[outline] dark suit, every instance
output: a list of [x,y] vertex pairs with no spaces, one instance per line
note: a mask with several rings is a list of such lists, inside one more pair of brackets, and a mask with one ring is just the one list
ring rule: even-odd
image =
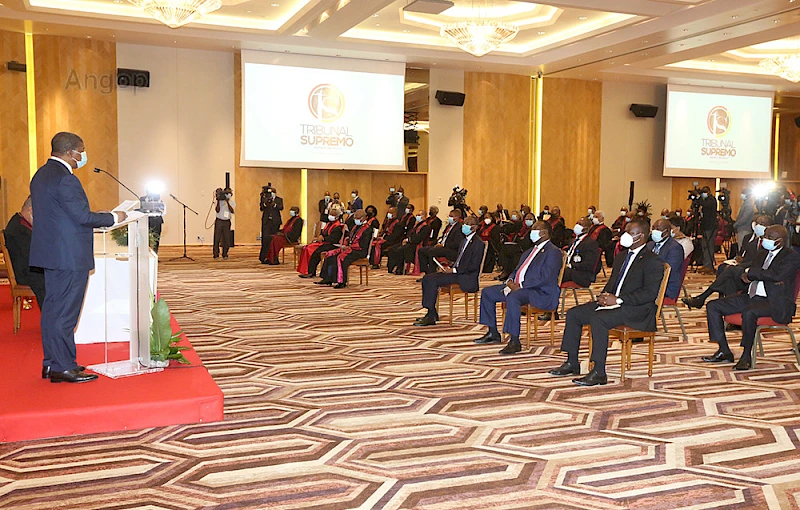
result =
[[441,245],[420,248],[419,253],[420,270],[426,274],[436,272],[436,267],[433,261],[434,258],[443,257],[447,258],[450,262],[454,262],[458,255],[460,246],[465,237],[462,231],[460,220],[452,224],[448,224],[438,244]]
[[469,239],[465,238],[459,250],[460,261],[457,257],[454,267],[457,273],[432,273],[423,277],[422,284],[422,306],[427,309],[429,315],[435,314],[435,308],[440,288],[457,282],[463,292],[478,292],[481,266],[485,245],[477,234],[473,234]]
[[765,251],[760,248],[760,238],[751,233],[742,244],[742,248],[739,254],[742,258],[742,262],[735,265],[727,264],[723,263],[718,265],[716,278],[708,288],[697,297],[700,299],[705,300],[715,292],[719,293],[723,297],[731,296],[745,290],[747,286],[741,279],[742,274],[751,266],[758,253]]
[[664,269],[661,259],[643,245],[640,251],[633,257],[619,293],[616,293],[621,271],[628,257],[628,252],[623,251],[615,260],[611,275],[603,291],[616,295],[624,301],[619,308],[598,311],[596,302],[587,303],[568,310],[561,350],[568,353],[568,361],[577,364],[577,359],[583,327],[591,324],[593,350],[591,361],[595,361],[595,371],[604,375],[608,344],[608,333],[610,329],[624,324],[635,329],[649,331],[656,331],[656,303]]
[[35,223],[31,237],[30,266],[44,268],[46,296],[42,305],[41,327],[44,356],[43,366],[49,366],[56,373],[76,369],[74,334],[88,282],[89,273],[94,267],[93,240],[93,228],[113,226],[115,219],[113,214],[91,212],[88,201],[80,181],[61,162],[51,159],[35,173],[30,185]]
[[5,231],[5,241],[9,254],[17,283],[31,287],[37,299],[40,310],[46,296],[44,272],[41,268],[32,268],[28,265],[31,246],[32,229],[18,212],[10,219]]
[[443,222],[438,216],[430,217],[429,215],[428,221],[429,219],[429,224],[431,228],[430,234],[430,238],[431,244],[435,244],[436,239],[437,240],[442,229]]
[[[665,293],[665,297],[672,299],[677,299],[681,291],[682,279],[681,273],[684,260],[684,254],[683,247],[674,238],[670,237],[659,247],[657,254],[663,262],[666,262],[670,267],[670,275]],[[656,243],[649,241],[646,247],[655,253],[656,249]]]
[[424,242],[428,240],[430,233],[430,227],[425,220],[424,220],[408,231],[407,240],[406,244],[398,244],[388,250],[387,261],[388,273],[398,272],[402,273],[404,269],[403,263],[414,263],[415,257],[417,247],[422,247]]
[[600,253],[598,243],[587,234],[580,238],[580,240],[576,239],[568,250],[569,256],[568,265],[565,269],[563,280],[564,282],[571,281],[583,287],[589,287],[596,279],[596,270]]
[[[530,304],[537,308],[545,310],[555,310],[558,306],[559,295],[558,278],[562,262],[562,251],[548,241],[543,243],[525,272],[521,288],[506,295],[502,292],[506,285],[502,284],[484,288],[481,294],[480,310],[480,323],[491,328],[496,328],[497,324],[496,311],[496,303],[505,301],[507,310],[503,331],[518,338],[520,333],[521,306]],[[534,248],[524,253],[520,259],[520,263],[508,279],[514,280]]]
[[[347,283],[347,276],[349,267],[353,261],[366,257],[372,240],[372,232],[370,224],[358,226],[351,230],[347,238],[343,244],[351,247],[352,251],[348,253],[344,256],[341,264],[343,276],[342,282],[338,280],[338,270],[337,255],[333,253],[328,254],[325,259],[320,270],[320,275],[325,281],[332,282]],[[355,237],[360,234],[357,244],[355,241]]]
[[350,205],[349,209],[353,212],[354,212],[360,209],[363,209],[363,201],[361,197],[359,196],[354,199]]
[[277,196],[270,201],[261,200],[260,209],[262,212],[262,248],[263,246],[263,241],[265,236],[270,236],[276,234],[279,230],[282,223],[281,212],[284,208],[283,198]]
[[326,201],[323,197],[318,203],[318,208],[320,215],[320,223],[328,223],[328,212],[327,214],[328,204],[333,200]]
[[748,357],[754,341],[755,331],[759,317],[770,317],[777,323],[788,324],[795,313],[794,291],[796,275],[800,267],[800,256],[790,247],[783,247],[774,257],[767,269],[762,269],[769,252],[761,249],[747,272],[749,279],[753,282],[763,281],[766,298],[759,296],[750,297],[748,291],[709,302],[707,306],[707,315],[709,339],[720,344],[720,349],[724,352],[729,350],[725,333],[724,316],[738,313],[742,313],[742,335],[741,346],[745,348],[744,354]]

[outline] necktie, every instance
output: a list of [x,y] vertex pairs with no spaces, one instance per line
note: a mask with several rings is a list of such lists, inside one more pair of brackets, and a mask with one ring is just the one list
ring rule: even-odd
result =
[[657,256],[660,252],[660,250],[663,245],[663,243],[656,243],[654,252]]
[[465,239],[463,242],[460,252],[458,256],[454,265],[456,269],[459,265],[460,261],[466,249],[467,244],[469,243],[469,239]]
[[615,290],[615,295],[619,295],[624,279],[626,271],[633,258],[633,251],[629,251],[623,264],[620,269],[619,280]]
[[519,268],[515,277],[515,282],[519,285],[521,284],[522,278],[524,274],[527,270],[531,262],[539,250],[539,246],[535,246],[531,253],[525,261]]

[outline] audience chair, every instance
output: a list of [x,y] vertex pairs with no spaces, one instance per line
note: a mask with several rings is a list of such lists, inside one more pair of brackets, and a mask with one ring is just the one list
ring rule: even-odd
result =
[[[631,369],[632,346],[633,340],[640,340],[648,342],[648,376],[652,377],[652,372],[654,360],[654,342],[657,331],[641,331],[623,325],[609,330],[609,343],[615,339],[621,340],[621,353],[620,382],[624,382],[626,369]],[[656,317],[660,316],[664,298],[671,268],[667,263],[663,263],[664,267],[664,273],[657,297],[656,304],[657,304]],[[587,327],[589,334],[589,359],[591,360],[592,351],[591,332],[591,326]]]
[[[790,327],[791,321],[787,324],[776,323],[771,317],[762,317],[758,319],[752,353],[752,367],[756,368],[756,350],[762,357],[765,355],[761,336],[762,330],[773,330],[786,331],[789,335],[792,343],[793,351],[796,357],[798,365],[800,362],[800,352],[792,328]],[[742,325],[742,314],[738,313],[729,316],[725,316],[724,319],[727,324]],[[797,301],[798,294],[800,294],[800,271],[797,271],[794,292],[794,300]]]
[[[664,297],[662,308],[661,317],[662,325],[666,334],[668,330],[663,312],[663,308],[668,308],[674,311],[678,319],[684,341],[688,341],[688,336],[678,307],[677,306],[677,298],[670,298]],[[691,256],[685,259],[681,269],[681,285],[683,288],[683,282],[685,279],[691,260]]]
[[358,267],[359,271],[359,285],[364,284],[364,276],[366,281],[366,287],[369,287],[369,278],[370,264],[369,260],[374,246],[374,242],[377,238],[379,233],[379,229],[373,229],[372,241],[370,242],[367,254],[365,258],[358,259],[352,262],[351,267]]
[[[457,294],[464,294],[465,313],[465,317],[468,321],[469,303],[469,296],[473,295],[473,310],[474,314],[473,321],[477,323],[478,317],[478,309],[479,295],[481,291],[480,286],[480,277],[484,262],[487,254],[488,244],[484,242],[484,251],[481,263],[481,272],[480,270],[477,277],[478,283],[478,289],[476,292],[466,293],[462,291],[458,283],[455,283],[448,286],[441,287],[439,290],[440,296],[445,294],[449,296],[449,325],[453,325],[454,305],[454,299]],[[439,300],[437,300],[437,315],[438,313]]]
[[2,252],[6,265],[10,287],[11,294],[13,302],[13,318],[14,322],[13,329],[15,335],[21,326],[21,321],[22,303],[23,299],[28,297],[33,298],[35,296],[32,290],[29,286],[22,285],[17,283],[9,254],[5,243],[4,230],[0,230],[0,247],[2,247]]
[[[286,244],[285,244],[281,250],[281,264],[285,264],[285,252],[287,248],[292,248],[293,256],[293,263],[296,268],[297,262],[298,252],[295,248],[300,245],[300,242],[291,242],[287,240]],[[303,220],[303,230],[304,232],[307,224],[306,220]]]
[[[587,290],[593,302],[595,297],[591,288],[591,285],[585,287],[577,284],[574,282],[570,281],[566,282],[560,283],[561,293],[561,309],[560,313],[563,315],[565,310],[566,292],[568,290],[572,290],[573,297],[575,301],[575,305],[578,306],[579,302],[577,296],[577,290]],[[598,249],[599,256],[597,264],[602,265],[603,250]],[[599,272],[597,267],[595,267],[595,275]]]

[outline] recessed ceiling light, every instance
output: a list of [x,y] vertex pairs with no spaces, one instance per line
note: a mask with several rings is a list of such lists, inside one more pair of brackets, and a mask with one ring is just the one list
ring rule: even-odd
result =
[[378,22],[375,26],[377,27],[381,26]]
[[731,19],[738,19],[739,16],[737,15],[733,15],[732,14]]
[[410,30],[405,29],[404,28],[403,33],[410,33]]
[[278,7],[281,5],[277,3],[273,3],[269,5],[271,5],[271,7]]
[[586,16],[581,16],[577,19],[582,20],[586,20],[589,18]]
[[773,19],[773,23],[777,23],[776,24],[780,22],[780,20],[778,19],[774,20]]
[[249,14],[253,13],[252,12],[252,10],[247,10],[246,12]]
[[377,14],[372,14],[371,16],[372,18],[376,18],[379,17],[379,14],[375,13]]
[[582,59],[578,58],[577,61],[580,62],[581,60]]
[[86,37],[87,39],[91,39],[93,37],[91,35],[87,35]]
[[715,60],[714,59],[710,59],[707,61],[711,62],[715,62]]
[[725,32],[724,31],[723,36],[729,36],[730,34],[729,32]]
[[122,2],[122,0],[114,0],[114,3],[119,4],[123,3]]
[[689,32],[689,29],[683,29],[683,32]]
[[624,66],[629,66],[632,64],[626,63],[625,62]]
[[613,53],[613,50],[607,50],[608,53]]
[[544,35],[547,33],[544,31],[538,31],[538,33],[537,31],[538,35]]

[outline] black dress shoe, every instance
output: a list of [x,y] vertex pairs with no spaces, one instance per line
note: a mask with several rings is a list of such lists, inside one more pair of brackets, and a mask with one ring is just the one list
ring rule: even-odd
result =
[[733,368],[733,370],[740,371],[750,370],[752,368],[752,364],[751,359],[742,357],[739,360]]
[[703,362],[716,363],[720,363],[727,362],[731,363],[734,362],[734,355],[730,352],[725,353],[719,350],[711,356],[704,356],[701,358]]
[[[50,366],[44,366],[42,369],[42,379],[48,379],[50,376]],[[81,372],[86,370],[85,366],[78,365],[76,369]]]
[[308,279],[313,278],[317,275],[313,274],[300,274],[299,277],[301,278]]
[[337,283],[333,284],[333,286],[334,289],[341,289],[346,287],[347,285],[344,283]]
[[743,328],[739,325],[733,324],[726,324],[725,331],[741,331],[742,329]]
[[333,282],[331,282],[324,280],[320,280],[322,281],[314,282],[314,284],[319,285],[329,286],[333,285]]
[[[551,314],[549,313],[543,313],[538,316],[538,320],[544,322],[551,320]],[[558,312],[554,312],[553,311],[552,316],[554,320],[559,320],[559,316]]]
[[50,382],[53,383],[67,382],[72,383],[79,383],[91,381],[96,379],[99,377],[94,374],[88,374],[77,369],[61,372],[50,371]]
[[414,281],[417,283],[421,283],[423,280],[423,278],[419,278]]
[[479,344],[497,344],[502,343],[502,338],[498,331],[497,335],[490,331],[483,336],[475,340],[474,339],[474,343]]
[[701,309],[705,302],[697,298],[682,298],[682,302],[691,310],[692,308]]
[[416,326],[431,326],[436,324],[436,320],[432,317],[426,316],[416,320],[413,325]]
[[564,362],[561,366],[555,369],[549,371],[549,375],[559,376],[576,375],[580,375],[580,365],[575,365],[568,362]]
[[595,370],[591,370],[586,376],[579,378],[573,379],[573,383],[582,386],[607,385],[607,374],[598,374]]
[[507,344],[504,348],[499,351],[499,354],[505,355],[509,355],[517,353],[522,350],[521,345],[519,339],[512,336]]

